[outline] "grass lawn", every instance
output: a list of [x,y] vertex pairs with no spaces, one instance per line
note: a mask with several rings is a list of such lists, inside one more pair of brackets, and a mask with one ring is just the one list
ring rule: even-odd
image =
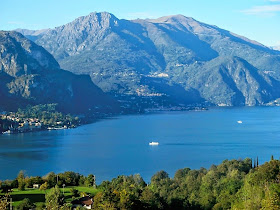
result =
[[[42,191],[38,189],[27,188],[26,190],[22,191],[21,191],[17,189],[13,189],[13,191],[11,194],[13,201],[13,206],[18,206],[24,198],[29,198],[31,202],[36,204],[37,205],[45,202],[45,193],[49,192],[51,190],[49,189],[45,191]],[[73,200],[70,191],[71,188],[77,189],[79,192],[79,193],[84,192],[93,196],[100,190],[96,189],[92,188],[94,187],[73,186],[69,186],[64,188],[64,192],[65,200],[66,202],[70,202]],[[60,188],[61,192],[63,192],[63,188]]]

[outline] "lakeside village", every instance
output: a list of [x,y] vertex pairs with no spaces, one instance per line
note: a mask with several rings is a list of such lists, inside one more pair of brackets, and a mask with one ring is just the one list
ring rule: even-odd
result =
[[61,121],[57,121],[53,123],[55,124],[49,125],[50,126],[43,124],[45,123],[41,121],[37,118],[24,118],[16,116],[16,114],[12,112],[6,113],[4,112],[0,114],[0,134],[6,134],[21,133],[37,131],[46,130],[66,129],[76,127],[76,125],[72,125],[71,123],[66,124]]

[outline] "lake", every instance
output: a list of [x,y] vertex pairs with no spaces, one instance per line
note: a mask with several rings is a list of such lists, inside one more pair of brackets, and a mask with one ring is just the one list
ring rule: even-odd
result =
[[[74,171],[86,175],[90,173],[96,174],[98,184],[104,180],[109,180],[121,174],[129,175],[139,173],[147,182],[156,171],[166,170],[172,177],[177,169],[188,167],[196,169],[203,167],[209,168],[213,164],[220,164],[224,159],[253,158],[258,156],[260,164],[269,160],[272,154],[276,160],[280,157],[280,107],[245,107],[241,108],[212,108],[206,111],[167,112],[154,114],[123,116],[113,119],[107,119],[91,124],[81,126],[75,129],[48,131],[20,134],[8,134],[0,135],[0,180],[15,178],[20,170],[25,170],[28,176],[44,175],[51,171],[57,172]],[[159,146],[148,146],[151,141],[159,141]],[[242,124],[237,123],[240,119]]]

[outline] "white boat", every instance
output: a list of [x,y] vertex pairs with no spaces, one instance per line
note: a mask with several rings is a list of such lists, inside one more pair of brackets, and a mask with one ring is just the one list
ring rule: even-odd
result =
[[159,145],[159,142],[149,142],[150,147],[151,146],[155,146]]
[[237,123],[242,124],[243,122],[239,120],[238,122],[237,120]]

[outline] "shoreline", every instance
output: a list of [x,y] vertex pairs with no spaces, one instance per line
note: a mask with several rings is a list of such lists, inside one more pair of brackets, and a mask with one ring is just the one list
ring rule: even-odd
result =
[[120,113],[116,114],[110,113],[108,114],[104,113],[103,116],[98,116],[86,118],[86,121],[76,125],[73,127],[65,127],[67,126],[61,127],[46,127],[38,129],[22,131],[13,131],[9,130],[1,132],[0,131],[0,135],[1,135],[22,134],[27,133],[41,132],[42,131],[61,130],[74,129],[83,125],[91,124],[100,121],[100,120],[117,118],[121,116],[132,115],[139,115],[154,114],[159,113],[166,112],[195,111],[205,111],[209,109],[211,107],[204,107],[195,106],[191,107],[179,107],[163,108],[165,107],[159,108],[154,108],[146,109],[142,112],[134,112]]
[[179,107],[163,108],[155,108],[145,109],[144,111],[140,112],[131,112],[112,114],[114,113],[104,114],[102,117],[101,115],[90,118],[87,118],[86,121],[74,126],[75,127],[48,127],[40,129],[36,129],[32,130],[17,132],[5,133],[8,131],[2,132],[0,132],[0,135],[22,134],[27,133],[31,133],[44,131],[61,130],[75,129],[81,126],[90,124],[95,123],[102,120],[109,119],[117,119],[118,117],[131,115],[135,116],[136,115],[144,115],[155,114],[159,114],[167,112],[177,112],[200,111],[207,111],[210,109],[219,109],[246,108],[252,108],[261,107],[265,108],[274,107],[280,107],[280,106],[204,106],[198,107],[200,106],[196,106],[190,107],[192,106],[188,107],[183,107],[177,108]]

